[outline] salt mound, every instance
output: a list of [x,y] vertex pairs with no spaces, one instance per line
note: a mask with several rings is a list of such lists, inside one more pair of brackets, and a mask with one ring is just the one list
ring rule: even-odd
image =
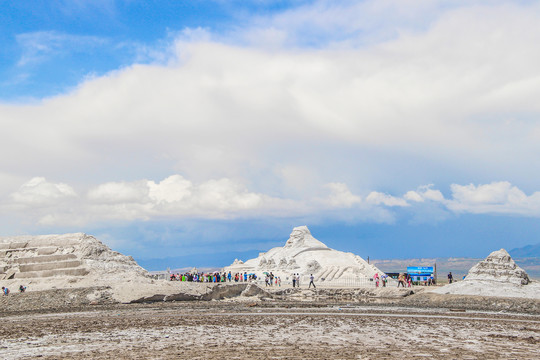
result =
[[506,250],[502,249],[491,253],[487,258],[481,261],[471,268],[464,280],[443,287],[432,291],[442,294],[480,295],[485,296],[514,297],[531,298],[540,299],[540,284],[537,282],[532,282],[526,272],[516,264]]
[[223,268],[224,271],[233,273],[255,273],[259,278],[263,277],[265,272],[270,272],[286,281],[294,272],[304,276],[304,283],[311,273],[315,276],[315,281],[339,285],[340,282],[368,280],[372,278],[376,273],[383,274],[383,272],[360,257],[352,253],[346,253],[332,249],[312,236],[306,225],[294,228],[284,246],[274,248],[264,253],[260,253],[258,257],[244,262],[237,259],[230,266]]
[[119,275],[140,276],[145,277],[148,273],[135,262],[133,258],[114,251],[92,236],[80,233],[72,234],[30,236],[0,237],[0,280],[7,279],[40,279],[68,277],[74,279],[87,276],[93,277],[98,276],[103,279],[113,277],[117,279]]
[[114,251],[92,236],[81,233],[72,234],[5,237],[0,237],[0,279],[3,285],[15,290],[21,285],[26,285],[29,291],[35,291],[55,289],[85,288],[98,287],[106,289],[91,295],[89,301],[105,297],[111,297],[117,301],[125,302],[154,291],[146,286],[152,282],[147,271],[138,265],[133,258]]
[[530,280],[526,272],[516,264],[506,250],[500,248],[500,250],[492,252],[488,257],[471,268],[466,278],[467,281],[486,280],[507,283],[511,283],[519,285],[527,285],[530,281]]

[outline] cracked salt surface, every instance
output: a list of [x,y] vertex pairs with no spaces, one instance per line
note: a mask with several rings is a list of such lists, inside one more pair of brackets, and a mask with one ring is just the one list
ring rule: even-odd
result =
[[[527,319],[514,315],[499,318],[495,315],[477,313],[472,316],[434,314],[374,313],[346,313],[339,311],[324,311],[302,312],[292,311],[239,313],[232,307],[229,312],[216,313],[212,310],[192,312],[184,310],[167,309],[160,311],[135,310],[80,313],[25,316],[23,321],[14,317],[4,318],[2,327],[11,327],[16,332],[2,338],[3,358],[8,359],[34,358],[38,356],[57,358],[155,358],[181,354],[195,358],[233,358],[244,351],[252,358],[288,358],[296,353],[301,358],[321,358],[337,351],[343,353],[332,358],[354,358],[381,355],[377,358],[399,357],[405,359],[423,357],[448,357],[461,359],[484,355],[488,358],[501,358],[501,348],[510,356],[522,359],[540,358],[540,319],[536,317]],[[33,330],[47,332],[42,336],[29,336]],[[235,349],[233,354],[228,349]]]

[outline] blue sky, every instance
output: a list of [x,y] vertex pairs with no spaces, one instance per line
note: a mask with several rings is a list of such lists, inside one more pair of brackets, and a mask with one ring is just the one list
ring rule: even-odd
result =
[[333,247],[375,258],[430,256],[483,256],[500,247],[513,248],[539,242],[540,176],[540,104],[540,3],[527,1],[155,1],[0,1],[0,125],[0,151],[0,224],[4,235],[79,232],[93,234],[113,248],[141,259],[171,258],[166,266],[224,265],[283,243],[294,226],[307,224],[315,237]]

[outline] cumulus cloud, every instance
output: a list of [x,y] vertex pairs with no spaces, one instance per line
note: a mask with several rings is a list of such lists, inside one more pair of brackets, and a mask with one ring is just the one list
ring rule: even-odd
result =
[[147,185],[145,181],[128,183],[126,182],[111,182],[99,185],[88,192],[87,196],[90,201],[98,203],[126,203],[141,202],[142,199],[147,198],[149,194]]
[[540,192],[535,192],[529,196],[517,187],[506,181],[488,183],[487,184],[477,185],[472,184],[466,185],[451,184],[452,196],[452,200],[448,201],[448,208],[457,212],[486,213],[496,213],[517,214],[533,216],[540,216]]
[[345,183],[334,182],[325,185],[320,189],[327,191],[323,197],[315,194],[309,197],[295,198],[278,197],[252,191],[240,182],[228,178],[214,179],[196,183],[176,173],[158,182],[150,180],[139,180],[131,182],[107,182],[91,188],[79,195],[69,184],[48,182],[44,177],[36,177],[25,183],[15,192],[10,195],[10,201],[0,209],[4,213],[33,219],[41,225],[76,225],[95,224],[101,222],[170,219],[216,219],[306,217],[328,216],[336,220],[378,222],[391,222],[401,213],[410,213],[416,221],[429,222],[430,213],[446,214],[450,213],[509,214],[540,217],[540,191],[529,195],[508,182],[493,182],[488,184],[450,185],[451,197],[447,198],[431,184],[422,186],[398,196],[371,190],[365,197],[353,193]]
[[329,196],[322,201],[331,207],[342,208],[349,208],[353,206],[362,202],[362,198],[359,196],[352,193],[346,184],[342,183],[330,183],[324,186],[331,191],[330,192]]
[[77,195],[72,187],[63,183],[56,183],[48,182],[44,177],[35,177],[21,186],[19,190],[11,195],[12,198],[15,203],[22,204],[29,206],[51,206],[62,202],[62,201],[76,197]]
[[120,208],[126,219],[143,219],[178,216],[183,217],[218,218],[223,218],[239,216],[248,216],[247,211],[267,211],[273,201],[279,202],[279,199],[273,199],[265,195],[251,192],[241,185],[229,179],[210,180],[199,184],[195,184],[179,175],[173,175],[157,183],[153,181],[120,182],[103,184],[89,191],[87,196],[92,202],[93,210],[102,210],[106,207],[111,207],[110,211],[116,211]]
[[398,206],[399,207],[409,206],[406,200],[398,197],[395,197],[391,195],[375,191],[370,192],[366,199],[367,202],[373,204],[378,205],[383,204],[390,207]]
[[[379,205],[394,206],[400,201],[388,195],[380,202],[369,201],[363,204],[361,196],[352,193],[345,183],[330,183],[323,186],[327,193],[324,197],[314,196],[299,199],[275,197],[265,194],[251,191],[241,183],[227,178],[208,180],[200,183],[196,183],[180,175],[172,175],[158,182],[150,180],[139,180],[131,182],[107,182],[88,189],[83,196],[78,196],[71,186],[61,183],[52,183],[41,177],[33,179],[22,185],[19,190],[11,195],[11,208],[28,217],[34,216],[37,222],[43,225],[81,224],[93,224],[105,221],[122,221],[193,218],[200,219],[262,218],[274,218],[306,216],[317,216],[322,213],[350,209],[356,218],[372,221],[387,221],[390,215],[383,209],[373,210]],[[383,217],[379,219],[372,214],[378,214]]]
[[141,180],[130,182],[108,182],[91,188],[82,196],[78,196],[71,186],[61,183],[51,183],[42,177],[34,178],[22,185],[18,191],[11,194],[10,206],[1,210],[20,212],[17,214],[29,217],[35,216],[39,223],[49,225],[75,224],[82,225],[105,221],[118,220],[128,221],[167,218],[187,218],[216,219],[269,216],[283,216],[307,213],[305,205],[295,200],[278,198],[250,191],[242,184],[226,178],[209,180],[201,183],[194,183],[179,175],[172,175],[157,183],[150,180]]
[[533,192],[530,196],[517,187],[506,181],[500,181],[487,184],[471,185],[450,184],[451,198],[445,198],[441,191],[433,188],[433,184],[421,186],[415,190],[407,191],[402,198],[376,192],[371,192],[365,200],[377,204],[383,204],[387,206],[414,206],[411,211],[415,212],[415,205],[428,202],[433,205],[437,205],[441,208],[455,213],[498,214],[522,215],[535,217],[540,216],[540,192]]
[[[405,30],[399,32],[383,14],[399,2],[367,2],[317,3],[253,22],[250,29],[241,28],[234,34],[199,36],[182,33],[173,47],[171,61],[158,64],[134,65],[82,82],[74,91],[34,104],[0,106],[3,132],[0,136],[0,150],[17,152],[17,161],[7,158],[0,160],[2,168],[16,174],[30,169],[49,177],[76,166],[81,180],[87,178],[91,169],[98,167],[112,178],[121,178],[128,171],[134,179],[147,177],[155,171],[162,174],[178,172],[198,181],[213,178],[239,178],[259,189],[266,188],[277,193],[283,183],[273,171],[280,166],[304,167],[321,179],[317,186],[343,179],[353,182],[363,181],[362,188],[377,183],[388,174],[379,170],[394,161],[407,161],[421,157],[442,164],[455,164],[466,158],[468,162],[494,164],[495,160],[506,163],[498,169],[513,169],[515,160],[540,150],[534,135],[540,132],[537,122],[526,120],[540,111],[537,99],[540,92],[539,71],[540,11],[533,5],[499,5],[469,6],[461,4],[443,10],[425,2],[415,5],[416,12],[398,4],[399,11],[391,14],[397,19],[404,15],[412,20],[399,23]],[[317,48],[302,46],[280,46],[270,51],[252,44],[238,45],[238,32],[273,27],[290,35],[301,31],[292,18],[328,33],[340,33],[355,43],[336,47],[323,43]],[[62,35],[44,33],[21,39],[31,45],[45,39],[45,45],[62,41]],[[353,159],[366,152],[380,157],[360,163],[364,171],[355,171]],[[336,14],[347,15],[349,30],[344,31]],[[423,26],[414,26],[419,14],[431,14]],[[417,170],[411,167],[402,175],[413,179]],[[374,35],[378,31],[391,31],[391,36]],[[367,43],[353,39],[373,35]],[[532,169],[539,169],[540,165],[532,158]],[[365,21],[352,21],[361,13]],[[366,28],[355,28],[355,22]]]
[[[353,212],[379,210],[383,213],[414,210],[431,203],[456,213],[502,213],[538,216],[538,193],[529,195],[508,183],[451,186],[450,199],[432,185],[413,187],[442,177],[430,164],[449,171],[442,181],[452,184],[456,171],[463,178],[511,179],[517,183],[533,182],[540,173],[540,160],[530,155],[540,152],[539,102],[540,88],[540,7],[536,4],[494,2],[475,5],[460,1],[443,7],[432,2],[372,1],[316,1],[276,15],[258,17],[232,33],[216,34],[208,30],[188,29],[180,33],[171,47],[163,51],[158,63],[136,64],[85,80],[68,92],[30,104],[0,104],[0,152],[17,155],[0,157],[2,172],[16,179],[39,174],[47,178],[69,179],[70,185],[35,178],[15,192],[0,193],[18,206],[58,206],[38,214],[44,223],[95,222],[110,219],[130,220],[172,217],[228,218],[232,217],[301,216],[343,209]],[[17,39],[24,48],[21,64],[29,64],[64,48],[64,43],[99,46],[101,39],[72,37],[53,32],[23,34]],[[265,34],[264,44],[257,44],[248,34]],[[157,174],[177,174],[158,181],[147,180]],[[356,194],[348,188],[369,190]],[[383,183],[387,193],[376,190]]]
[[444,197],[442,193],[438,190],[432,190],[433,184],[428,184],[430,185],[425,185],[420,187],[416,190],[412,190],[407,192],[403,197],[406,200],[417,202],[424,202],[425,200],[429,200],[433,201],[442,202],[444,201]]

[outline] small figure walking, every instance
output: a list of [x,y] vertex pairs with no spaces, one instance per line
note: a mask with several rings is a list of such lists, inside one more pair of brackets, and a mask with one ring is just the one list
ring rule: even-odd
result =
[[316,287],[314,283],[314,277],[312,273],[310,276],[310,282],[308,288],[308,290],[311,286],[312,284],[315,290]]
[[294,273],[292,276],[292,282],[293,288],[295,287],[296,283],[296,276]]
[[375,284],[378,289],[379,286],[379,282],[380,280],[379,275],[377,272],[374,276],[374,278]]
[[450,285],[453,281],[453,276],[451,272],[450,271],[448,275],[447,278],[448,276],[448,281]]
[[4,296],[8,296],[10,292],[10,290],[6,287],[2,287],[2,288],[4,295]]

